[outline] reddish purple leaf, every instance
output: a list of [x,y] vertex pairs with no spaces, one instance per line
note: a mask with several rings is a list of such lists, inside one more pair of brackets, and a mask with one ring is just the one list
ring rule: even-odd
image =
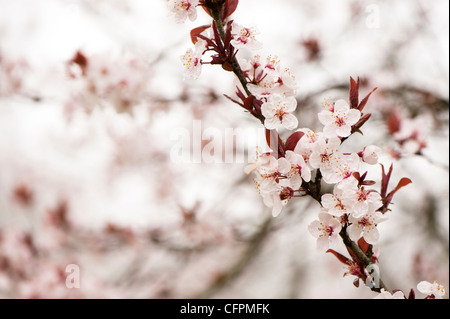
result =
[[237,0],[227,0],[223,7],[222,16],[222,20],[224,20],[233,14],[234,12],[237,8],[239,1]]
[[380,164],[382,168],[381,190],[380,193],[381,197],[384,198],[385,198],[387,194],[387,190],[389,182],[392,172],[393,168],[393,164],[392,163],[387,174],[385,172],[384,165],[382,164]]
[[232,39],[232,26],[233,20],[231,20],[227,23],[226,34],[224,44],[226,48],[228,48],[230,47],[230,43]]
[[295,147],[296,147],[298,142],[304,134],[303,132],[297,131],[299,132],[295,132],[291,135],[289,137],[286,141],[285,145],[285,149],[286,151],[291,150],[289,151],[294,151]]
[[247,97],[244,102],[244,108],[251,112],[253,109],[253,105],[255,97],[252,95],[251,95]]
[[329,249],[325,252],[333,254],[340,262],[348,266],[349,265],[353,262],[348,258],[337,252],[332,249]]
[[370,113],[363,115],[359,121],[352,127],[352,131],[355,132],[360,132],[362,135],[362,131],[361,133],[360,129],[370,118],[372,114]]
[[379,88],[375,88],[362,100],[357,108],[358,108],[358,110],[362,111],[367,103],[369,99],[373,92],[374,92]]
[[366,254],[370,246],[364,239],[362,236],[358,241],[358,245],[364,253],[365,254]]
[[358,77],[356,82],[351,76],[350,79],[350,89],[349,96],[350,108],[358,108],[359,98],[359,77]]
[[395,193],[400,189],[408,185],[413,182],[408,178],[405,177],[401,179],[397,185],[397,187],[388,194],[387,197],[389,200],[390,201]]
[[212,15],[210,9],[203,5],[204,6],[202,6],[205,11],[208,15],[212,17]]
[[225,61],[222,65],[222,68],[226,71],[231,72],[233,71],[233,67],[229,62]]
[[239,86],[236,86],[236,95],[240,98],[242,102],[244,102],[246,98],[242,91],[240,90]]
[[198,40],[198,36],[207,29],[210,28],[210,25],[205,25],[203,26],[202,26],[192,29],[190,33],[191,39],[194,45],[195,44],[196,44]]
[[225,94],[224,95],[225,97],[234,103],[237,104],[242,107],[245,108],[244,104],[243,104],[240,102],[236,100]]

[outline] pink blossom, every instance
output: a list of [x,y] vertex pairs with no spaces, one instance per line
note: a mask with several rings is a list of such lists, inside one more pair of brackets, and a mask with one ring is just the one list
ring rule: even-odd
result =
[[422,293],[430,297],[438,299],[442,299],[447,294],[444,287],[441,285],[436,281],[432,283],[426,281],[422,281],[417,285],[417,289]]
[[246,47],[251,50],[257,50],[262,47],[262,43],[256,40],[255,35],[260,34],[256,27],[251,27],[247,28],[240,25],[234,22],[233,21],[232,28],[232,32],[233,40],[231,40],[231,44],[237,49],[242,49],[240,48]]
[[309,182],[311,179],[311,172],[309,168],[306,164],[302,155],[296,153],[292,151],[286,151],[286,157],[287,161],[291,164],[291,170],[287,173],[287,177],[288,177],[292,188],[297,190],[302,186],[302,181]]
[[329,214],[339,217],[345,214],[349,214],[352,210],[352,206],[344,201],[345,193],[354,189],[352,188],[348,188],[342,189],[335,186],[333,194],[326,194],[322,195],[321,202],[322,206],[326,209]]
[[320,121],[324,126],[324,133],[327,138],[336,137],[336,136],[343,137],[348,137],[351,133],[351,129],[352,125],[356,124],[360,118],[361,114],[359,110],[354,109],[350,109],[349,105],[343,100],[338,100],[334,105],[332,111],[326,110],[321,111],[318,116]]
[[316,143],[320,140],[324,140],[324,137],[322,132],[317,132],[312,130],[308,128],[303,128],[298,130],[299,131],[304,133],[304,134],[299,141],[295,149],[300,148],[312,149]]
[[358,171],[360,162],[359,157],[356,153],[353,153],[349,155],[338,155],[337,153],[338,159],[335,165],[330,167],[327,169],[323,169],[321,170],[323,177],[324,181],[329,184],[334,184],[338,183],[351,177],[353,173]]
[[181,23],[185,22],[188,17],[191,21],[192,21],[196,20],[197,16],[197,7],[199,3],[199,0],[168,0],[168,4],[171,11],[175,15],[175,19],[176,23]]
[[349,217],[349,221],[351,224],[348,228],[348,233],[350,237],[353,241],[358,241],[361,237],[364,237],[365,241],[370,244],[376,244],[379,239],[379,232],[377,228],[377,224],[385,220],[384,216],[379,212],[369,212],[364,215],[358,218],[351,215]]
[[265,120],[264,124],[267,129],[276,129],[280,127],[284,127],[289,130],[292,130],[296,128],[298,124],[298,120],[291,112],[295,111],[297,106],[297,102],[294,97],[290,97],[286,98],[282,96],[277,94],[272,96],[262,105],[261,109],[264,116]]
[[370,145],[363,148],[365,149],[361,152],[362,158],[363,161],[368,164],[373,165],[377,164],[378,162],[379,152],[380,154],[381,150],[378,146],[372,145]]
[[264,156],[261,162],[258,163],[257,168],[257,172],[261,179],[257,180],[261,194],[269,194],[275,191],[279,191],[279,186],[277,185],[280,181],[280,177],[284,176],[290,171],[291,167],[290,163],[284,158],[277,159],[270,155],[268,157]]
[[186,78],[197,79],[200,75],[202,67],[201,60],[201,53],[197,52],[198,51],[194,52],[192,49],[188,49],[185,54],[181,56],[181,60],[183,64],[184,70],[184,77]]
[[371,211],[375,211],[383,205],[381,195],[378,193],[370,190],[366,190],[365,187],[353,187],[348,190],[345,195],[344,202],[348,205],[353,207],[352,216],[356,218],[359,218]]
[[319,215],[319,220],[316,220],[309,224],[308,229],[311,234],[317,239],[316,246],[318,250],[323,251],[336,247],[339,242],[339,233],[342,227],[340,221],[331,215],[322,211]]
[[278,58],[271,55],[267,56],[265,65],[261,60],[260,56],[256,55],[252,61],[241,60],[241,67],[251,82],[247,86],[250,92],[258,98],[264,98],[274,94],[284,95],[290,97],[296,96],[295,95],[297,85],[295,77],[288,68],[282,68],[278,59]]
[[272,208],[272,216],[277,217],[281,213],[284,206],[288,203],[290,199],[293,195],[293,189],[288,186],[282,186],[287,184],[287,180],[282,180],[270,193],[262,194],[264,204],[267,206]]
[[313,168],[321,169],[319,170],[323,171],[335,169],[339,165],[343,155],[339,151],[339,147],[341,143],[339,138],[335,137],[327,140],[323,139],[318,140],[314,145],[310,158],[310,163]]
[[394,293],[389,293],[391,292],[384,290],[386,289],[382,289],[380,293],[374,298],[377,299],[406,299],[403,292],[401,291],[397,291]]

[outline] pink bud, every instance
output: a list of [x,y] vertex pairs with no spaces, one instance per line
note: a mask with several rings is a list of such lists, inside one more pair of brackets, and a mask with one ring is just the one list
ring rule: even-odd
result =
[[362,153],[362,160],[368,164],[373,165],[377,164],[378,162],[378,155],[381,151],[381,150],[378,146],[372,145],[365,147]]

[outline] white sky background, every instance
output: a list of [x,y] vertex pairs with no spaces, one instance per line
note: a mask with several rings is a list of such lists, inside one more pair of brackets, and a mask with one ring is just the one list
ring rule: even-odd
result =
[[[68,81],[65,65],[78,49],[90,56],[104,56],[105,60],[119,58],[127,52],[140,57],[151,64],[147,89],[154,98],[174,99],[187,85],[193,93],[214,86],[219,94],[233,94],[233,77],[217,67],[204,67],[200,80],[183,82],[179,57],[191,44],[188,33],[192,28],[209,22],[207,16],[199,9],[199,20],[179,25],[170,17],[164,0],[77,0],[24,0],[14,1],[0,0],[0,53],[11,59],[24,59],[29,66],[22,93],[0,97],[0,227],[30,227],[39,234],[38,216],[62,196],[68,196],[73,206],[71,218],[73,222],[87,228],[101,229],[107,221],[130,227],[139,231],[156,225],[163,227],[179,220],[177,204],[192,207],[198,199],[204,202],[202,213],[211,216],[212,223],[240,222],[243,229],[251,229],[268,211],[252,187],[239,189],[230,195],[222,192],[242,177],[244,164],[199,167],[194,164],[181,167],[172,163],[153,165],[153,160],[144,162],[159,152],[166,152],[173,143],[168,137],[171,130],[192,125],[190,111],[181,103],[174,103],[170,111],[149,113],[146,103],[137,105],[133,115],[118,113],[109,108],[96,110],[89,115],[78,111],[70,123],[66,122],[64,107],[71,93],[79,89],[79,84]],[[264,45],[260,55],[276,54],[297,78],[299,97],[339,83],[347,83],[350,76],[370,77],[371,86],[394,87],[404,83],[429,90],[448,100],[449,55],[448,0],[420,1],[399,0],[391,1],[350,1],[242,0],[233,18],[242,25],[255,24],[261,33],[258,38]],[[337,262],[327,255],[314,253],[314,241],[303,227],[304,236],[282,219],[276,224],[285,231],[273,234],[273,244],[266,247],[262,256],[273,255],[279,262],[259,263],[255,272],[267,275],[266,285],[261,284],[251,273],[226,292],[224,296],[273,297],[284,296],[279,281],[289,282],[290,278],[283,277],[283,269],[294,261],[306,267],[315,258],[324,265],[316,271],[326,279],[318,285],[311,274],[304,282],[315,288],[301,290],[300,297],[340,297],[339,287],[345,286],[349,296],[359,296],[348,278],[342,279],[342,269],[330,267]],[[226,101],[217,107],[218,118],[208,113],[205,126],[248,125],[253,129],[259,127],[234,105]],[[28,182],[41,191],[34,208],[37,218],[24,214],[23,209],[11,202],[10,191],[20,181]],[[428,165],[419,159],[404,165],[398,173],[410,172],[419,174],[417,179],[433,187],[443,171],[434,167],[424,174],[415,172],[415,165]],[[312,36],[319,38],[323,47],[323,59],[319,62],[307,62],[305,53],[299,43]],[[431,139],[430,154],[440,163],[448,163],[448,143],[443,138]],[[112,165],[118,148],[111,136],[122,138],[124,150],[133,156],[131,166],[118,168]],[[161,181],[178,192],[174,201],[160,201]],[[441,180],[437,196],[448,204],[448,182]],[[297,258],[296,242],[309,257]],[[25,95],[38,96],[43,100],[39,103],[31,102]],[[201,272],[195,264],[185,277]],[[448,208],[439,217],[448,224]],[[301,221],[303,225],[313,219],[315,215],[310,214]],[[395,47],[391,64],[386,64],[386,58]],[[188,279],[181,278],[179,286],[191,285]],[[162,176],[165,168],[171,171],[170,177]],[[351,7],[359,10],[360,15],[352,15]],[[412,249],[405,251],[407,257],[414,253]],[[411,193],[420,192],[420,188],[412,188]],[[266,274],[278,271],[279,276]],[[380,132],[374,127],[373,136]],[[150,145],[156,153],[147,150]]]

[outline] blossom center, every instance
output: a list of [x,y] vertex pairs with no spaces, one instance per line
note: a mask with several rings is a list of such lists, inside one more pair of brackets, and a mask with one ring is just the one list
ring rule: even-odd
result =
[[280,199],[283,200],[288,200],[294,196],[294,192],[292,188],[288,187],[284,187],[280,193]]
[[320,155],[321,157],[321,162],[324,163],[328,162],[330,159],[330,155],[332,154],[324,153]]
[[280,123],[283,119],[283,117],[288,113],[283,109],[281,108],[276,110],[274,116],[278,118],[280,121]]
[[365,217],[363,217],[359,222],[360,225],[364,227],[369,226],[373,225],[372,224],[369,218]]
[[345,119],[345,118],[340,116],[336,116],[335,120],[335,124],[340,127],[346,124]]
[[299,173],[300,174],[302,170],[302,166],[298,164],[293,164],[295,165],[292,165],[293,170]]
[[331,236],[332,236],[334,231],[333,227],[329,226],[328,226],[326,227],[325,227],[324,231],[326,235]]
[[266,179],[271,179],[277,181],[278,179],[281,175],[281,173],[277,171],[267,174],[263,174],[262,177]]
[[336,198],[337,204],[333,207],[341,210],[343,210],[345,209],[345,207],[340,200]]
[[361,189],[358,193],[358,201],[366,201],[368,198],[368,192],[363,189]]
[[181,4],[182,9],[188,11],[191,7],[192,6],[189,0],[187,1],[183,1]]

